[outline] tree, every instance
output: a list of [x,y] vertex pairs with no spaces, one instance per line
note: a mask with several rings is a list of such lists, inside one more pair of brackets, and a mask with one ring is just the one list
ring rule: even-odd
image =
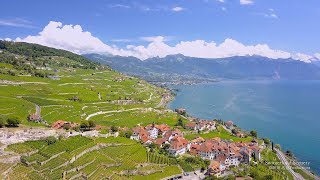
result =
[[88,121],[82,121],[80,124],[80,128],[85,129],[89,128],[89,124]]
[[254,137],[257,137],[257,131],[253,130],[251,132],[250,130],[250,135]]
[[263,180],[273,180],[273,176],[271,175],[265,175],[263,178]]
[[164,144],[162,147],[162,149],[167,150],[170,148],[170,144]]
[[126,138],[130,138],[132,135],[133,134],[132,131],[129,130],[125,132],[125,136]]
[[88,127],[90,128],[94,128],[96,126],[94,122],[91,120],[89,120],[88,123]]
[[113,133],[118,131],[118,127],[114,126],[113,127],[112,125],[110,129]]
[[271,143],[270,139],[266,138],[263,139],[265,144],[268,145]]
[[152,143],[151,143],[149,144],[148,145],[148,146],[150,149],[152,153],[154,151],[152,150],[156,148],[156,144]]
[[280,144],[275,144],[275,148],[279,149],[280,151],[281,149],[281,148]]
[[184,127],[184,124],[182,119],[180,118],[179,118],[176,124],[176,126],[179,126]]
[[18,117],[11,117],[7,119],[7,125],[10,127],[18,127],[20,123],[20,121]]
[[50,145],[56,143],[57,139],[53,136],[48,136],[50,137],[47,137],[45,141],[46,141],[48,145]]
[[292,157],[293,157],[293,153],[289,150],[287,150],[286,153],[287,156]]
[[238,130],[234,128],[234,129],[231,130],[233,134],[237,134],[239,131]]
[[6,123],[6,120],[4,116],[0,116],[0,128],[4,127]]

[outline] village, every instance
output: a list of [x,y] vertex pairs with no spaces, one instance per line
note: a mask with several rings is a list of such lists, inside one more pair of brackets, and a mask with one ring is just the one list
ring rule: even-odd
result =
[[[209,120],[192,119],[182,126],[178,125],[173,128],[166,124],[149,124],[145,126],[138,125],[133,128],[120,128],[111,127],[107,133],[100,133],[106,128],[98,125],[92,125],[91,129],[88,124],[88,129],[84,130],[83,124],[75,123],[59,120],[51,124],[51,130],[42,130],[32,129],[27,131],[23,131],[15,133],[3,133],[0,135],[0,139],[9,144],[33,140],[38,140],[50,136],[58,137],[59,136],[70,137],[74,136],[101,137],[114,137],[123,136],[139,142],[149,149],[153,144],[156,148],[165,150],[168,156],[175,158],[179,158],[185,156],[199,157],[209,162],[206,171],[202,173],[206,176],[224,177],[231,174],[230,168],[237,167],[241,164],[247,165],[251,162],[256,163],[260,161],[260,153],[264,147],[264,145],[259,145],[257,140],[253,139],[249,142],[234,142],[231,140],[215,137],[207,139],[197,136],[191,140],[186,139],[183,135],[192,134],[208,133],[216,130],[218,125],[219,126],[224,128],[236,137],[244,137],[244,134],[234,130],[235,129],[232,121],[224,122],[222,125],[221,122]],[[28,120],[34,120],[39,118],[30,118],[31,117],[35,117],[35,115],[31,115]]]
[[[191,155],[200,157],[205,160],[209,160],[210,164],[205,175],[213,175],[217,177],[222,177],[229,174],[228,171],[232,167],[236,167],[242,164],[248,164],[252,161],[256,162],[260,162],[260,153],[264,147],[263,145],[259,146],[258,141],[254,139],[250,142],[234,142],[217,137],[210,139],[205,139],[201,137],[197,137],[190,141],[183,137],[185,132],[183,132],[177,128],[173,129],[165,124],[150,124],[146,126],[138,126],[132,129],[133,134],[129,137],[131,139],[139,141],[146,145],[154,143],[159,148],[167,147],[166,149],[169,155],[173,157],[178,157],[186,155]],[[185,128],[192,132],[211,131],[216,129],[216,122],[207,120],[195,120],[186,124]],[[232,122],[228,121],[229,126],[226,127],[232,130]]]

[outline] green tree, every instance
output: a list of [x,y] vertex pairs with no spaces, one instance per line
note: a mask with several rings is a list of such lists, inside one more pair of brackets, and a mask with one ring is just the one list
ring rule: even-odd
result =
[[265,175],[263,178],[263,180],[273,180],[273,176],[271,175]]
[[256,137],[257,137],[257,131],[253,130],[251,130],[250,133],[251,136]]
[[132,131],[129,130],[124,133],[124,134],[126,138],[130,138],[132,135],[133,134]]
[[57,139],[53,136],[48,136],[50,137],[47,137],[45,141],[46,141],[48,145],[50,145],[56,143]]
[[182,119],[180,118],[179,118],[176,124],[176,126],[179,126],[184,127],[184,124]]
[[88,129],[89,127],[89,122],[87,121],[81,121],[80,126],[81,129]]
[[88,122],[88,127],[90,128],[94,128],[96,126],[94,121],[90,120]]
[[0,128],[4,127],[6,123],[6,118],[4,116],[0,116]]
[[289,150],[287,150],[286,153],[287,156],[292,157],[293,157],[293,153]]
[[170,148],[170,144],[164,144],[162,147],[162,149],[167,150]]
[[17,117],[11,117],[7,119],[7,125],[10,127],[18,127],[20,123],[20,119]]
[[117,132],[118,131],[118,127],[114,126],[111,126],[110,130],[113,132]]
[[271,143],[270,139],[266,138],[263,139],[265,144],[268,145]]

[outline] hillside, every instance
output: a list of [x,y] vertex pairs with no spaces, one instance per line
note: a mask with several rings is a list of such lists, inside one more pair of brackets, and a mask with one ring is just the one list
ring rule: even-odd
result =
[[47,77],[54,76],[60,68],[69,68],[92,69],[107,69],[107,66],[102,66],[87,59],[82,56],[74,54],[68,51],[51,48],[39,45],[20,42],[15,42],[1,41],[0,39],[0,74],[19,75],[31,76],[42,77]]
[[[163,95],[167,93],[166,90],[155,87],[141,80],[120,74],[106,67],[92,62],[81,56],[65,51],[32,44],[22,43],[14,43],[1,41],[0,66],[1,71],[0,76],[0,114],[7,117],[16,116],[22,121],[22,124],[34,126],[40,124],[28,121],[27,118],[30,114],[39,114],[43,120],[50,124],[58,120],[63,120],[73,122],[79,122],[82,120],[93,120],[100,125],[115,125],[132,127],[139,123],[150,123],[154,121],[164,121],[169,124],[173,124],[176,117],[174,113],[166,112],[162,107],[161,100]],[[40,71],[47,75],[38,77],[36,71]]]
[[[149,154],[146,148],[138,142],[123,137],[94,138],[78,136],[60,139],[66,134],[79,133],[71,129],[52,130],[46,127],[59,120],[78,124],[91,120],[106,134],[111,126],[126,128],[132,128],[138,124],[145,125],[152,123],[165,123],[172,126],[176,124],[179,117],[176,113],[168,110],[164,107],[170,96],[168,91],[149,84],[142,80],[124,75],[113,70],[106,66],[95,63],[81,56],[65,51],[33,44],[5,42],[1,40],[0,63],[0,120],[11,118],[17,118],[21,123],[18,128],[0,127],[0,137],[5,139],[0,144],[0,178],[21,179],[79,179],[86,177],[93,179],[111,178],[121,179],[125,178],[134,179],[149,178],[158,179],[182,173],[176,162],[167,157]],[[10,133],[25,133],[33,130],[37,133],[31,133],[31,139],[38,135],[55,131],[58,138],[59,132],[63,134],[56,143],[50,144],[43,140],[20,143],[15,139],[7,140],[3,137],[11,138]]]
[[[173,158],[168,158],[164,156],[156,156],[146,151],[145,147],[135,141],[125,138],[91,138],[76,136],[61,140],[51,145],[47,145],[46,141],[30,141],[25,143],[9,145],[7,149],[8,150],[18,154],[29,153],[32,155],[22,157],[24,163],[20,163],[15,166],[11,164],[0,163],[0,179],[1,173],[6,172],[11,166],[12,170],[5,174],[7,178],[14,179],[85,179],[148,179],[159,179],[181,173]],[[155,158],[159,159],[156,161],[152,160]]]
[[131,75],[135,75],[143,78],[149,81],[173,81],[175,82],[183,80],[196,81],[201,81],[221,79],[255,80],[259,79],[308,80],[320,79],[320,67],[312,63],[307,63],[291,59],[283,59],[273,60],[265,57],[255,56],[232,57],[228,58],[214,59],[198,58],[188,57],[181,55],[170,55],[163,58],[152,58],[142,61],[133,57],[118,57],[120,56],[111,57],[94,54],[87,54],[86,57],[102,64],[108,65],[118,71]]

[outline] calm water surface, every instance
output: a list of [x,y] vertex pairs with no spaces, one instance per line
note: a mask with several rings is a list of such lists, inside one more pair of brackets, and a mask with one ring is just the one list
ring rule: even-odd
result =
[[240,127],[247,130],[257,130],[260,137],[268,137],[276,143],[281,144],[282,148],[291,150],[302,161],[307,161],[311,162],[311,168],[320,175],[320,81],[226,81],[212,84],[186,85],[177,85],[172,87],[180,90],[177,95],[175,100],[168,106],[173,109],[180,107],[185,107],[190,115],[197,117],[207,119],[219,118],[225,120],[231,120]]

